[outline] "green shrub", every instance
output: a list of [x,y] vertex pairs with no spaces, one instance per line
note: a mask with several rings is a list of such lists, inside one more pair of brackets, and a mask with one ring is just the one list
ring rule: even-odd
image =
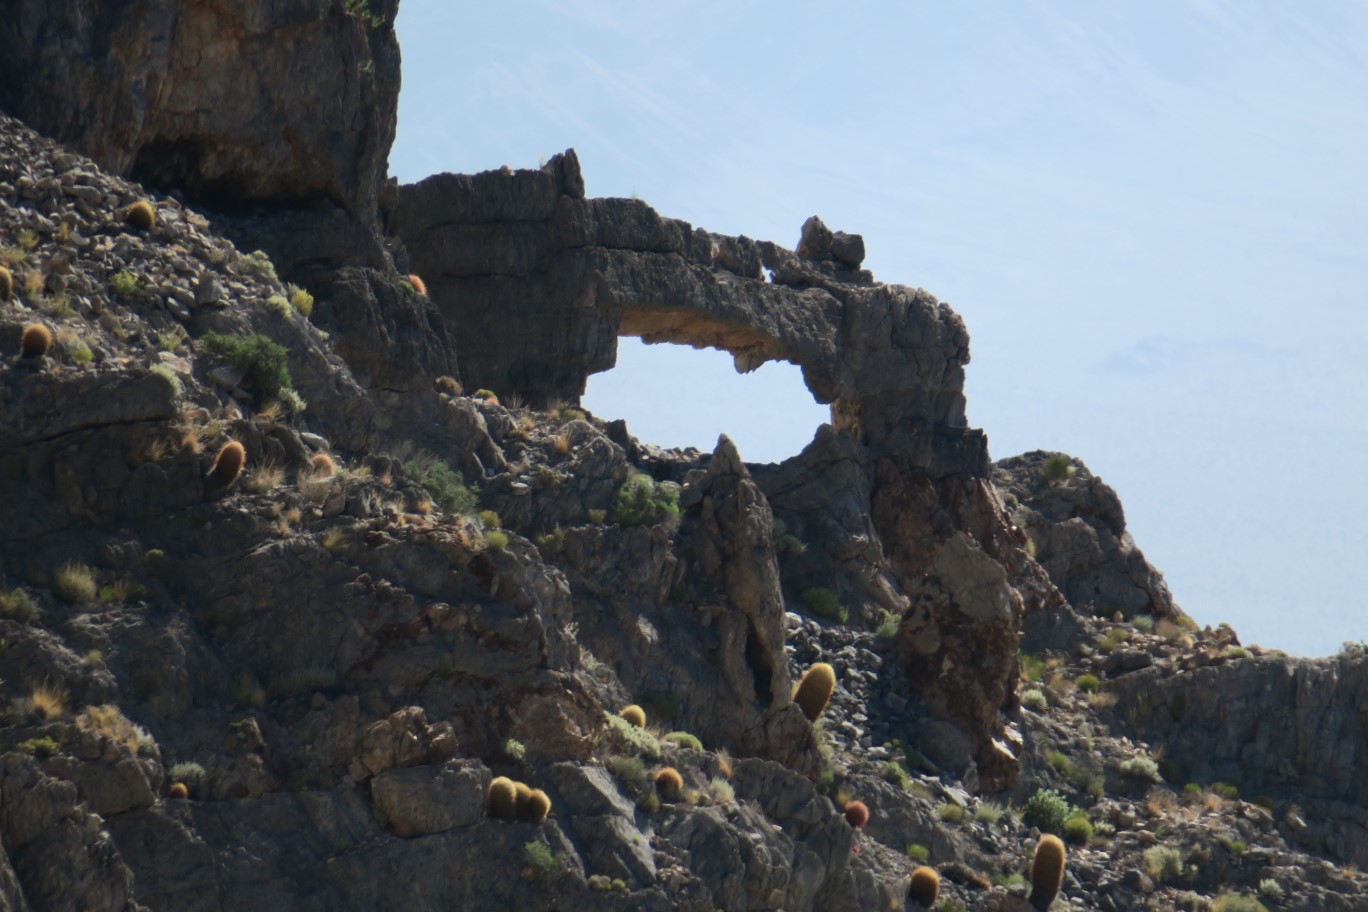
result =
[[965,809],[959,805],[951,802],[947,802],[940,805],[937,809],[937,814],[941,820],[950,823],[957,823],[963,821],[965,814]]
[[1229,646],[1225,653],[1226,660],[1238,660],[1251,658],[1251,653],[1245,648],[1238,646]]
[[1214,900],[1209,908],[1211,912],[1268,912],[1267,907],[1262,903],[1253,897],[1230,893],[1223,893]]
[[510,738],[506,739],[502,747],[502,753],[505,758],[514,763],[522,763],[526,754],[526,748],[523,743],[515,739]]
[[734,800],[734,790],[731,784],[719,776],[715,776],[710,779],[708,787],[709,794],[713,800],[724,805]]
[[1121,775],[1131,778],[1158,783],[1163,781],[1157,763],[1148,757],[1138,756],[1121,761],[1117,768]]
[[1020,701],[1023,706],[1039,713],[1043,713],[1047,711],[1049,707],[1048,699],[1042,690],[1036,688],[1032,688],[1022,692],[1020,696]]
[[917,862],[925,862],[929,855],[929,849],[924,845],[917,843],[911,843],[906,848],[906,853],[908,857]]
[[202,341],[210,351],[222,357],[243,375],[243,379],[251,389],[258,406],[279,397],[282,391],[291,388],[292,383],[288,368],[288,353],[285,347],[260,334],[237,337],[210,332],[205,334]]
[[1085,693],[1096,693],[1100,688],[1100,681],[1095,675],[1089,674],[1085,674],[1078,676],[1075,680],[1075,684],[1079,690]]
[[1063,827],[1063,834],[1066,839],[1077,844],[1084,845],[1088,844],[1093,838],[1093,827],[1086,815],[1076,814],[1065,820]]
[[606,763],[609,770],[623,783],[634,786],[639,786],[647,779],[647,771],[645,763],[640,756],[616,755],[609,758]]
[[287,317],[291,314],[292,310],[290,303],[284,296],[278,295],[269,296],[266,302],[267,307],[276,315],[282,317]]
[[799,539],[788,531],[786,524],[777,517],[773,519],[771,537],[773,546],[776,554],[789,553],[796,555],[804,554],[807,549],[805,544]]
[[261,250],[256,250],[241,258],[240,264],[243,271],[248,275],[264,282],[278,283],[278,277],[274,266],[267,253]]
[[133,295],[139,290],[141,283],[137,277],[126,270],[122,270],[109,277],[109,287],[117,294],[124,297],[129,297]]
[[509,541],[508,535],[500,530],[488,530],[484,532],[484,538],[487,545],[496,551],[502,551],[507,545]]
[[60,745],[52,738],[47,736],[25,740],[19,743],[19,749],[39,757],[53,757],[60,751]]
[[813,587],[803,592],[803,602],[811,613],[819,617],[836,620],[844,624],[848,619],[848,610],[841,604],[838,596],[832,589],[825,587]]
[[1051,484],[1061,482],[1072,476],[1076,470],[1067,455],[1060,453],[1055,453],[1046,458],[1041,467],[1042,477]]
[[1239,792],[1237,787],[1231,784],[1222,782],[1218,782],[1211,785],[1211,791],[1226,800],[1234,801],[1239,799]]
[[1026,653],[1020,653],[1018,659],[1021,675],[1029,681],[1040,681],[1046,666],[1045,662],[1041,657]]
[[562,869],[562,860],[559,854],[553,852],[549,845],[538,841],[532,841],[524,844],[524,855],[525,867],[522,875],[527,880],[544,885],[549,883],[558,876]]
[[476,508],[476,493],[465,485],[461,476],[440,459],[425,463],[415,460],[411,460],[403,464],[407,473],[425,489],[436,505],[446,513],[455,514],[471,514]]
[[1259,881],[1258,890],[1259,896],[1279,904],[1285,897],[1285,892],[1277,881],[1270,878]]
[[1152,634],[1155,629],[1155,621],[1153,617],[1149,615],[1139,615],[1132,618],[1132,624],[1140,631],[1147,634]]
[[678,492],[674,486],[666,483],[657,483],[650,475],[638,474],[628,480],[618,492],[613,513],[613,522],[625,526],[652,525],[678,517],[680,510],[678,503]]
[[997,824],[1005,812],[1004,806],[996,802],[984,800],[978,802],[974,810],[974,818],[991,826]]
[[1062,831],[1064,823],[1073,813],[1073,809],[1059,792],[1051,789],[1040,789],[1030,796],[1023,808],[1022,819],[1027,825],[1034,826],[1043,831],[1056,834]]
[[487,530],[496,530],[501,529],[501,520],[496,511],[490,510],[480,510],[477,515],[483,528]]
[[1228,852],[1235,855],[1242,855],[1247,847],[1245,840],[1223,834],[1216,837],[1217,842]]
[[552,532],[537,536],[536,542],[539,552],[546,557],[554,557],[559,555],[564,551],[565,531],[557,526]]
[[28,592],[21,588],[16,588],[7,593],[0,594],[0,614],[10,619],[26,624],[38,621],[42,613],[41,609]]
[[1146,874],[1158,883],[1163,883],[1175,879],[1181,875],[1183,867],[1181,857],[1177,849],[1169,846],[1155,845],[1143,851],[1142,859]]
[[875,632],[876,636],[882,639],[890,639],[896,636],[899,627],[900,617],[892,612],[884,610],[882,619]]

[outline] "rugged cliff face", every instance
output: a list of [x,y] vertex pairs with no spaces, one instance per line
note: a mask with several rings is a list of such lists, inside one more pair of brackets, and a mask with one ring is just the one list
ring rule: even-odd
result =
[[[1363,658],[1316,664],[1248,654],[1227,630],[1196,630],[1128,538],[1117,496],[1077,462],[1052,476],[1039,453],[989,466],[984,434],[967,426],[962,388],[969,336],[957,314],[923,290],[879,284],[862,268],[863,240],[808,220],[795,248],[697,230],[636,201],[590,199],[573,151],[534,171],[437,176],[410,187],[382,183],[399,82],[392,3],[100,4],[12,2],[0,28],[9,42],[0,102],[65,145],[0,118],[0,252],[14,286],[0,299],[0,349],[13,353],[0,372],[0,470],[7,507],[0,545],[0,909],[859,909],[900,907],[919,861],[939,867],[943,898],[978,909],[1023,907],[1020,875],[1038,828],[1066,831],[1037,790],[1054,787],[1077,812],[1064,894],[1081,908],[1196,908],[1224,888],[1283,889],[1289,909],[1358,909],[1363,886],[1333,862],[1360,858],[1363,797],[1353,789]],[[775,358],[794,362],[833,417],[801,454],[777,466],[749,466],[725,437],[711,454],[662,451],[575,407],[588,374],[611,367],[619,335],[726,349],[743,371]],[[501,774],[546,791],[550,818],[503,820],[485,792]],[[831,702],[815,726],[791,695],[799,675],[820,660],[836,672]],[[1213,787],[1217,777],[1267,797],[1272,813]],[[230,440],[242,445],[243,473],[214,468]],[[653,728],[639,730],[616,715],[640,703]],[[1269,729],[1269,708],[1291,705],[1289,718]]]

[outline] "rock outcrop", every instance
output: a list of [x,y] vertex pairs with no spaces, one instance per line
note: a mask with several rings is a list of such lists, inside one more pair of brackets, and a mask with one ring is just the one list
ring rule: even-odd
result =
[[[589,199],[572,151],[536,171],[439,176],[407,188],[381,182],[398,80],[392,1],[316,0],[235,6],[131,0],[115,11],[80,0],[14,1],[0,25],[11,46],[0,100],[118,172],[0,117],[0,259],[12,272],[0,310],[0,464],[7,510],[0,532],[0,909],[198,912],[237,910],[859,910],[902,906],[914,867],[934,864],[946,900],[977,911],[1028,905],[1017,877],[1041,828],[1074,838],[1062,894],[1080,909],[1198,908],[1222,890],[1281,897],[1279,908],[1344,912],[1364,907],[1364,884],[1338,864],[1364,860],[1363,657],[1304,663],[1241,647],[1230,629],[1197,630],[1129,541],[1117,497],[1076,462],[1053,484],[1042,483],[1040,453],[988,467],[984,436],[965,422],[962,382],[969,341],[959,317],[923,290],[877,284],[863,268],[863,239],[808,219],[795,250],[665,220],[640,201]],[[778,465],[748,465],[725,436],[711,453],[662,451],[575,407],[588,373],[611,366],[618,335],[727,349],[741,370],[789,359],[834,416],[801,454]],[[792,683],[816,661],[834,668],[834,694],[814,725],[791,700]],[[500,775],[544,792],[551,812],[489,813],[485,790]],[[226,442],[239,443],[246,465],[236,478],[205,477]],[[17,357],[26,328],[38,324],[54,337],[46,353]],[[645,706],[646,729],[617,715],[628,702]],[[155,217],[124,218],[139,199]]]
[[[1148,563],[1126,528],[1124,512],[1118,495],[1079,460],[1035,450],[1027,454],[998,461],[993,465],[992,478],[1006,500],[1014,524],[1023,529],[1032,545],[1033,557],[1048,573],[1051,581],[1076,609],[1110,615],[1118,611],[1127,617],[1146,614],[1154,618],[1170,618],[1179,613],[1161,573]],[[1048,477],[1045,464],[1052,456],[1057,462],[1059,478]]]
[[220,4],[199,0],[145,0],[113,7],[98,0],[11,0],[0,18],[0,38],[10,50],[0,64],[0,108],[94,159],[102,169],[184,197],[216,211],[246,215],[256,210],[279,216],[235,223],[235,232],[251,247],[265,247],[280,263],[302,268],[309,264],[384,266],[385,256],[375,225],[378,199],[396,126],[400,54],[392,26],[398,0],[309,0],[277,4]]
[[[743,373],[774,359],[797,364],[817,401],[832,405],[833,426],[875,446],[895,451],[934,474],[987,472],[983,433],[966,427],[962,389],[969,337],[958,314],[923,290],[874,284],[868,274],[831,260],[802,257],[771,242],[716,235],[660,215],[637,199],[586,199],[577,157],[570,150],[536,171],[494,171],[472,176],[443,174],[401,188],[388,226],[401,238],[455,337],[462,378],[468,385],[519,396],[534,406],[579,400],[589,374],[611,368],[619,335],[726,350]],[[830,244],[811,253],[830,258]]]

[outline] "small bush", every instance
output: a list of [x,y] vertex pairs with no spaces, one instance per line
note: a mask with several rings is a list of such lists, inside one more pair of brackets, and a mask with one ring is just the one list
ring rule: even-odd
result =
[[1042,658],[1028,653],[1020,653],[1018,659],[1021,675],[1024,679],[1034,682],[1040,681],[1046,668],[1046,663]]
[[1175,879],[1181,875],[1183,867],[1181,857],[1177,849],[1169,846],[1155,845],[1143,851],[1142,860],[1146,874],[1158,883],[1163,883]]
[[310,318],[315,302],[314,296],[305,289],[290,283],[287,287],[290,305],[304,317]]
[[1022,819],[1027,825],[1034,826],[1045,832],[1058,833],[1062,831],[1064,823],[1072,814],[1073,810],[1063,796],[1057,791],[1050,789],[1040,789],[1030,796],[1023,808]]
[[940,805],[937,809],[938,816],[943,821],[950,823],[959,823],[965,818],[965,810],[962,806],[949,802]]
[[811,613],[819,617],[836,620],[845,623],[848,618],[848,611],[841,603],[836,593],[828,587],[813,587],[805,591],[802,596],[804,604]]
[[1080,814],[1068,818],[1063,824],[1063,834],[1066,839],[1076,844],[1085,845],[1091,842],[1094,833],[1092,824],[1086,816]]
[[884,611],[880,622],[875,632],[876,637],[883,639],[891,639],[895,637],[899,628],[900,616],[888,611]]
[[1285,892],[1278,882],[1273,879],[1264,879],[1259,882],[1258,889],[1259,896],[1276,903],[1280,903],[1285,897]]
[[282,391],[291,388],[292,382],[288,368],[288,352],[286,348],[259,334],[237,337],[210,332],[205,334],[202,341],[209,350],[223,358],[243,375],[243,380],[251,388],[257,407],[279,397]]
[[51,757],[60,752],[60,745],[53,738],[45,736],[26,740],[19,743],[19,749],[38,757]]
[[203,784],[206,776],[206,772],[203,766],[194,762],[180,762],[172,766],[167,772],[167,776],[171,781],[185,783],[189,788],[194,789]]
[[112,291],[123,297],[131,297],[137,292],[141,284],[138,278],[126,270],[121,270],[110,277],[109,284]]
[[1089,674],[1085,674],[1078,676],[1075,680],[1075,685],[1082,693],[1094,693],[1098,691],[1100,687],[1100,681],[1095,675]]
[[261,250],[256,250],[243,257],[240,262],[241,269],[248,275],[264,282],[279,283],[276,270],[268,254]]
[[526,748],[523,742],[510,738],[505,740],[502,746],[502,753],[505,758],[514,763],[522,763],[526,754]]
[[997,824],[1006,811],[1002,805],[992,801],[984,800],[978,802],[974,810],[974,818],[991,826]]
[[1022,692],[1020,696],[1021,705],[1038,713],[1043,713],[1047,711],[1049,707],[1048,699],[1042,690],[1035,688],[1031,688]]
[[283,318],[290,316],[292,309],[290,303],[284,296],[278,295],[269,296],[266,302],[267,307],[276,315]]
[[1075,474],[1076,470],[1068,456],[1060,453],[1055,453],[1046,458],[1041,467],[1041,475],[1049,484],[1055,484],[1063,481]]
[[149,373],[159,377],[169,386],[175,396],[180,397],[184,392],[183,380],[169,365],[158,363],[149,368]]
[[911,843],[906,848],[906,853],[908,857],[915,861],[920,862],[926,861],[929,856],[929,849],[924,845],[917,843]]
[[724,804],[729,803],[734,800],[734,792],[733,788],[729,782],[721,777],[717,776],[710,779],[708,787],[709,794],[714,801]]
[[1234,801],[1239,799],[1239,791],[1237,787],[1231,784],[1222,782],[1212,783],[1210,790],[1225,800]]
[[557,557],[564,551],[565,537],[565,531],[557,526],[552,532],[537,536],[536,542],[539,552],[545,557]]
[[647,779],[647,767],[640,756],[614,755],[607,760],[606,765],[616,778],[628,785],[639,786]]
[[1229,646],[1225,653],[1226,660],[1238,660],[1251,658],[1251,653],[1245,648],[1238,646]]
[[1119,763],[1117,768],[1121,775],[1135,779],[1158,783],[1163,781],[1157,763],[1148,757],[1138,756],[1130,758]]
[[71,604],[80,604],[95,601],[98,592],[93,569],[83,564],[71,562],[62,565],[56,570],[53,583],[56,594],[65,601]]
[[464,484],[462,477],[443,461],[435,460],[424,466],[417,461],[411,460],[405,464],[405,471],[427,491],[433,502],[445,512],[451,514],[470,514],[476,509],[476,494]]
[[627,481],[618,491],[613,512],[613,522],[624,526],[653,525],[679,517],[678,492],[674,486],[666,483],[657,483],[650,475],[638,474]]
[[545,885],[557,877],[562,868],[562,860],[547,844],[535,841],[524,844],[524,854],[525,868],[522,876],[528,880]]
[[0,595],[0,614],[7,618],[26,624],[38,621],[41,617],[42,612],[40,607],[26,590],[17,588]]
[[488,530],[484,532],[484,538],[487,545],[496,551],[502,551],[507,545],[509,541],[509,537],[506,533],[500,530]]

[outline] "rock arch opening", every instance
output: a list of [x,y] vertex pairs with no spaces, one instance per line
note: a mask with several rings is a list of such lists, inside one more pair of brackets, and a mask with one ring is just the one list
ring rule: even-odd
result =
[[631,433],[640,441],[666,447],[692,447],[711,452],[721,432],[731,437],[746,462],[780,462],[800,452],[812,440],[819,425],[830,421],[829,407],[818,404],[805,385],[800,368],[785,362],[769,361],[749,373],[737,373],[731,353],[713,348],[697,349],[683,344],[649,344],[633,336],[619,337],[617,364],[613,369],[590,376],[583,404],[602,419],[624,418]]

